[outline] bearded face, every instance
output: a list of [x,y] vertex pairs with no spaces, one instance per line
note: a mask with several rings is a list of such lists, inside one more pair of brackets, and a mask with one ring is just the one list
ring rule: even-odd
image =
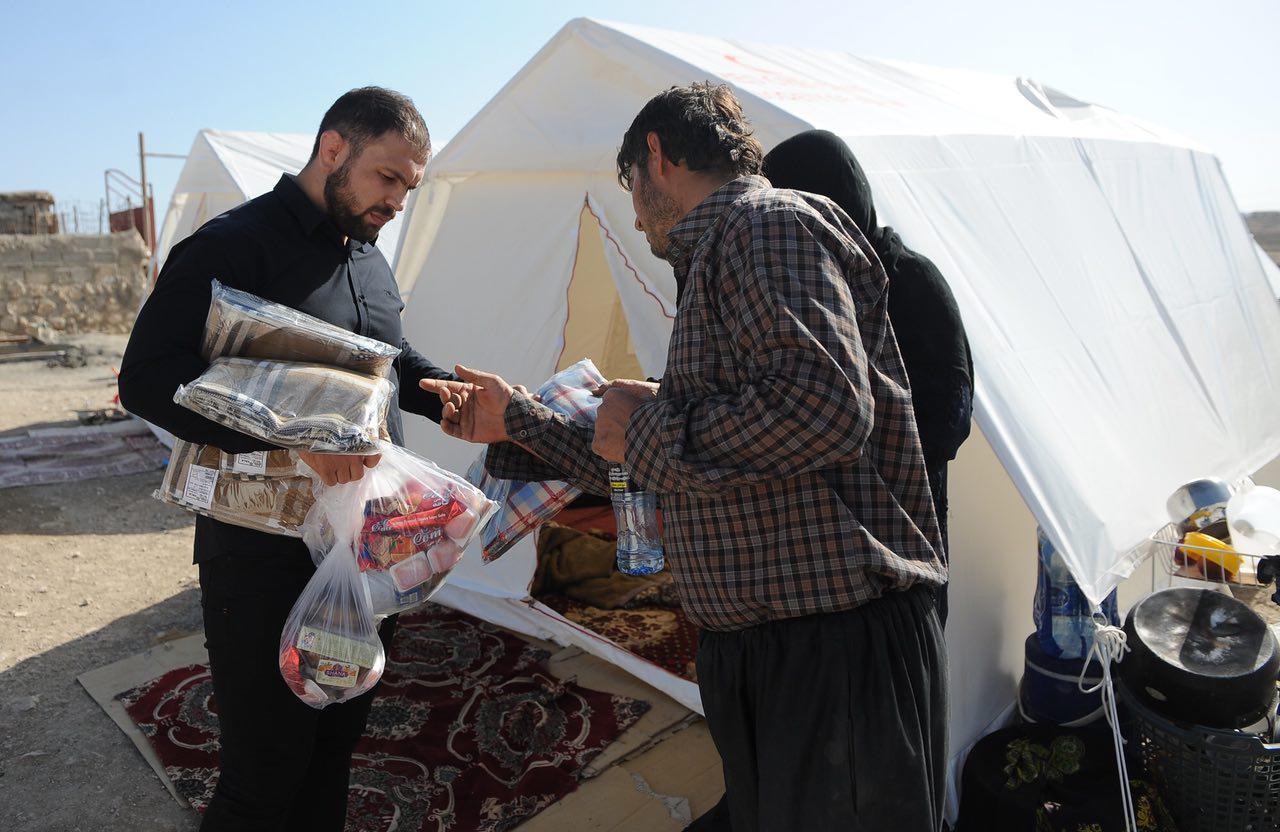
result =
[[358,183],[353,180],[353,173],[358,171],[362,154],[353,154],[337,169],[327,176],[324,185],[324,196],[328,216],[335,226],[346,236],[362,242],[374,241],[382,228],[395,216],[397,209],[382,192],[362,195]]
[[637,219],[637,226],[645,235],[652,253],[660,259],[667,259],[670,242],[670,230],[681,218],[682,214],[678,204],[674,198],[657,187],[650,178],[646,169],[642,166],[636,165],[633,171],[632,184],[632,200]]

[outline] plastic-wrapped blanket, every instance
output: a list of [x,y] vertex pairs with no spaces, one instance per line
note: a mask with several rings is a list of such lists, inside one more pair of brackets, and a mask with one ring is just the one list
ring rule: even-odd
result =
[[367,337],[355,334],[322,320],[277,303],[268,301],[247,292],[230,288],[216,280],[212,282],[212,296],[202,343],[202,356],[209,361],[221,357],[232,356],[329,365],[368,375],[387,377],[401,349]]
[[[482,490],[486,496],[502,506],[484,531],[482,559],[487,563],[497,559],[524,537],[552,518],[582,493],[577,487],[563,481],[519,482],[498,479],[489,475],[484,468],[485,452],[482,452],[468,469],[468,479]],[[592,392],[607,382],[590,359],[584,359],[554,375],[535,392],[544,405],[580,423],[593,424],[600,401]]]
[[278,446],[306,449],[320,453],[363,454],[373,453],[390,404],[393,387],[388,380],[320,365],[240,358],[218,358],[200,377],[175,391],[174,401],[220,424]]
[[297,458],[285,450],[241,455],[227,454],[214,447],[176,440],[160,488],[152,495],[162,501],[227,523],[273,534],[301,537],[301,526],[314,501],[312,480],[295,466]]

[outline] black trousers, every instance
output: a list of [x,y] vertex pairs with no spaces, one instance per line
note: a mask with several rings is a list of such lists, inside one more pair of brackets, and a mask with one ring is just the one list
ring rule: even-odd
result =
[[696,665],[706,717],[723,765],[727,793],[722,803],[687,827],[698,832],[935,832],[941,828],[946,766],[946,674],[944,645],[931,591],[921,588],[890,594],[855,610],[773,622],[738,632],[703,632]]
[[[278,667],[279,641],[288,613],[315,569],[305,552],[269,553],[256,556],[221,555],[199,564],[203,617],[220,733],[219,781],[200,828],[205,832],[275,830],[342,831],[345,817],[351,756],[365,726],[375,692],[318,711],[301,702],[285,685]],[[387,619],[380,633],[385,648],[395,632],[394,619]]]

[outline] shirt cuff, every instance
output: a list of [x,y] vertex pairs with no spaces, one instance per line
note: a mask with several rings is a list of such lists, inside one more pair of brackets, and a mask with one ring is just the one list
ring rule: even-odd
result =
[[504,425],[509,439],[524,444],[538,437],[555,418],[551,410],[518,391],[514,391],[504,415]]

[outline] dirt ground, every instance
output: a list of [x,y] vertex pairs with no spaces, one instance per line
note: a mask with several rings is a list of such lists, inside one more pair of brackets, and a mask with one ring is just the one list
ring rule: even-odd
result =
[[[7,832],[97,830],[194,830],[198,824],[196,814],[177,805],[130,742],[75,681],[78,674],[133,655],[153,645],[200,629],[196,570],[191,564],[192,518],[151,498],[162,477],[159,472],[59,485],[0,490],[0,819]],[[49,367],[42,360],[0,364],[0,434],[75,422],[75,411],[107,406],[115,390],[112,366],[117,367],[127,337],[97,335],[71,340],[86,349],[85,367]]]

